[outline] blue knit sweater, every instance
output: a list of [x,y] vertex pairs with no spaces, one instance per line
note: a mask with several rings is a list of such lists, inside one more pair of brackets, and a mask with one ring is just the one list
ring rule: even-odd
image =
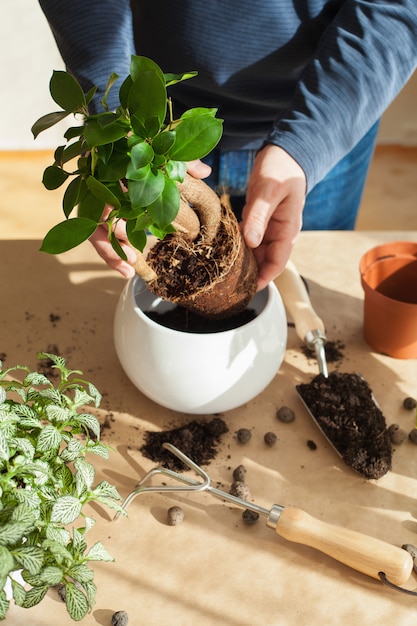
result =
[[199,71],[198,77],[174,87],[175,112],[194,106],[217,107],[224,122],[224,134],[220,145],[224,149],[259,148],[265,141],[282,146],[305,170],[309,191],[350,150],[378,119],[412,74],[417,64],[417,0],[203,0],[55,0],[39,0],[50,25],[67,68],[87,89],[95,83],[102,91],[111,72],[115,71],[122,77],[128,74],[131,54],[150,56],[167,72]]

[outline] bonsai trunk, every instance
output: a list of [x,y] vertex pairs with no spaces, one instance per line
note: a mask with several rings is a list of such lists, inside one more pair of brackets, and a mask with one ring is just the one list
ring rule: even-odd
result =
[[[181,206],[175,225],[177,230],[156,243],[147,255],[146,260],[142,257],[135,267],[136,271],[147,283],[150,290],[161,298],[170,301],[204,317],[218,319],[229,317],[243,311],[255,293],[257,282],[257,265],[252,251],[247,247],[241,234],[237,220],[230,207],[222,205],[216,193],[202,181],[187,175],[184,183],[178,185],[181,197]],[[196,216],[198,220],[198,228],[196,228]]]

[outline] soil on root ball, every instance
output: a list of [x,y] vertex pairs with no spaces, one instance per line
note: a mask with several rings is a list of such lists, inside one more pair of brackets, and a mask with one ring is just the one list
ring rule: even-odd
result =
[[338,451],[346,464],[368,479],[377,479],[383,476],[391,469],[392,461],[392,448],[385,418],[373,398],[372,391],[366,381],[360,376],[356,374],[333,372],[326,378],[319,373],[310,383],[297,385],[297,389],[312,414],[326,436]]
[[194,420],[180,427],[170,430],[154,432],[150,431],[146,432],[144,445],[139,449],[144,456],[156,462],[173,471],[182,472],[189,468],[168,450],[162,447],[162,443],[171,443],[198,465],[207,464],[214,459],[217,453],[217,445],[220,441],[221,435],[229,431],[226,424],[220,417],[215,417],[209,421],[200,421]]
[[149,282],[148,287],[151,291],[163,299],[177,304],[205,317],[213,319],[224,319],[240,313],[246,308],[256,291],[258,270],[256,261],[252,251],[245,244],[236,219],[231,210],[222,206],[222,215],[216,236],[211,242],[206,241],[203,234],[194,241],[187,240],[177,233],[168,235],[152,247],[146,258],[147,262],[157,275],[157,279]]

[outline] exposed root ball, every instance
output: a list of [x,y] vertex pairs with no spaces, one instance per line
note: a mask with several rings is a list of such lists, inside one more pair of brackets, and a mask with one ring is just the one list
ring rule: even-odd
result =
[[155,281],[149,284],[149,289],[162,298],[178,304],[205,317],[216,319],[229,317],[243,311],[256,291],[257,279],[257,266],[252,251],[245,246],[236,218],[228,208],[222,206],[222,218],[217,236],[210,245],[203,236],[194,242],[185,240],[177,234],[168,236],[154,246],[147,257],[147,261],[158,277]]

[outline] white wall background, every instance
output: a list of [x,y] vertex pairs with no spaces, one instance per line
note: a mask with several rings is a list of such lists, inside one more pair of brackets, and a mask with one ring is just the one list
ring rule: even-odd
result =
[[[0,150],[33,150],[50,149],[62,142],[62,133],[66,126],[65,121],[59,126],[44,132],[34,141],[30,128],[35,120],[44,114],[57,109],[49,95],[48,86],[53,69],[63,69],[63,64],[45,18],[36,0],[0,0],[0,86],[1,90],[0,109]],[[379,142],[410,146],[417,146],[417,72],[384,115],[379,135]]]

